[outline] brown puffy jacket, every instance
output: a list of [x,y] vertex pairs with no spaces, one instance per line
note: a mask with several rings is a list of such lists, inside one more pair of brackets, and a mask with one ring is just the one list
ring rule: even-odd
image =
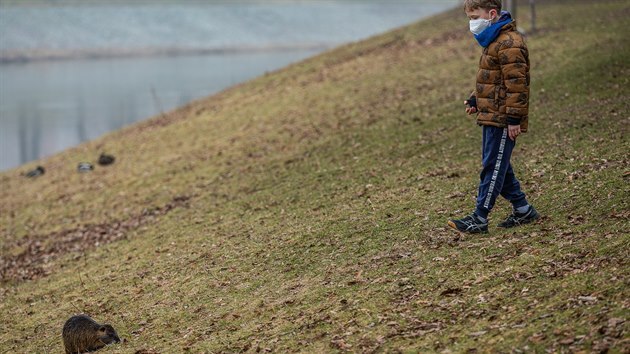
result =
[[477,121],[478,125],[487,125],[501,127],[505,127],[509,124],[516,125],[520,123],[522,132],[527,131],[528,123],[529,89],[530,82],[528,49],[522,35],[516,30],[516,26],[513,22],[503,26],[497,38],[483,50],[476,79],[476,89],[473,93],[476,97],[478,110]]

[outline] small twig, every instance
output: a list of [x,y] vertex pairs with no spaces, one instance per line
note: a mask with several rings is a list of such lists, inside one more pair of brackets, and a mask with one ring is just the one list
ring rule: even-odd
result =
[[84,313],[73,303],[75,302],[70,301],[71,305],[77,310],[77,313]]
[[85,285],[82,279],[80,271],[78,274],[79,276],[80,282],[82,286],[85,289],[83,290],[87,290]]

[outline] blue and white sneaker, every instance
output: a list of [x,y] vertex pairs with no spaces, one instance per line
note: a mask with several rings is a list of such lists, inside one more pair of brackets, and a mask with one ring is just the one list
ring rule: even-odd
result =
[[530,223],[540,218],[540,216],[534,207],[530,205],[530,207],[526,213],[520,214],[515,211],[510,215],[502,222],[497,226],[504,228],[510,228],[515,227],[521,225]]
[[479,233],[488,233],[488,222],[482,222],[475,213],[473,213],[461,219],[454,219],[448,221],[448,225],[452,228],[464,233],[472,233],[470,234]]

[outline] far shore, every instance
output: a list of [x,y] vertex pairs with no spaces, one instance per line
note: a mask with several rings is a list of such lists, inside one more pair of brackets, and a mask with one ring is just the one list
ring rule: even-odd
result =
[[[0,0],[0,6],[36,6],[40,5],[47,6],[53,6],[57,5],[64,6],[68,5],[77,6],[107,5],[111,4],[118,5],[130,5],[129,0],[47,0]],[[248,3],[277,2],[286,2],[292,0],[187,0],[184,2],[176,0],[134,0],[134,4],[152,4],[175,3],[179,5],[193,4],[197,5],[201,4],[218,3],[235,3],[233,2]],[[346,0],[350,2],[354,0]]]
[[271,45],[263,46],[248,46],[213,48],[169,47],[163,48],[123,48],[117,49],[103,48],[68,50],[22,50],[0,51],[0,64],[19,63],[24,63],[36,61],[68,60],[79,59],[100,59],[133,57],[166,56],[201,55],[249,54],[253,53],[276,52],[305,51],[303,50],[322,51],[332,48],[336,44],[312,43],[306,43],[302,44]]

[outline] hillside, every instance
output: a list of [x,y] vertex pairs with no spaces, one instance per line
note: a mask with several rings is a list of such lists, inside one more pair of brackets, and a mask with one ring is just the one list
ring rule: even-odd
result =
[[[539,223],[506,232],[495,226],[510,210],[502,199],[493,211],[489,235],[464,237],[445,228],[447,219],[472,210],[479,168],[481,131],[465,113],[461,102],[472,89],[480,50],[467,30],[467,21],[460,8],[362,42],[350,44],[51,157],[0,175],[0,352],[62,352],[61,328],[67,317],[80,311],[113,325],[126,342],[98,352],[321,352],[336,351],[369,352],[519,352],[630,351],[628,335],[630,267],[628,263],[630,174],[628,150],[630,53],[630,4],[626,1],[538,1],[539,31],[528,36],[532,67],[530,132],[520,137],[512,160],[528,196],[544,216]],[[84,174],[75,173],[78,161],[94,161],[102,150],[118,156],[115,164]],[[21,174],[40,163],[48,172],[37,179],[25,179]],[[527,21],[526,7],[519,14]]]

